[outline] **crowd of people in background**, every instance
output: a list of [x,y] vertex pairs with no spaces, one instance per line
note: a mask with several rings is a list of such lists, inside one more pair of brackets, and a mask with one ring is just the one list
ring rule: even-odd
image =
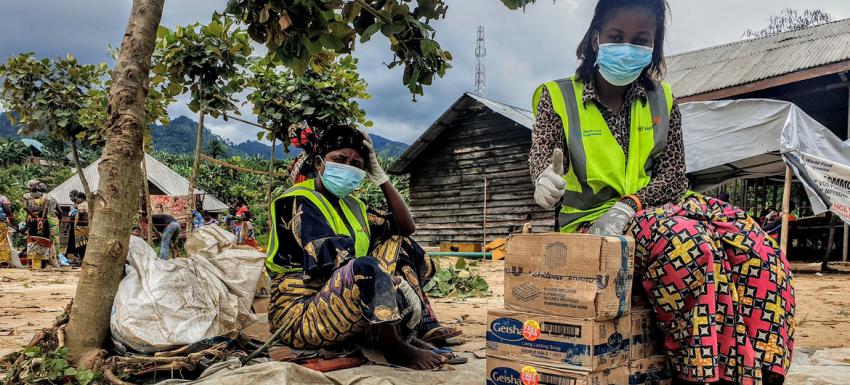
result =
[[[220,220],[218,214],[205,211],[193,210],[192,221],[192,228],[197,229],[207,226],[219,226],[237,236],[237,244],[249,246],[261,251],[263,250],[256,241],[253,223],[253,216],[244,198],[239,197],[234,205],[229,210],[227,215]],[[180,220],[169,214],[152,214],[153,239],[159,243],[159,259],[167,260],[179,256],[182,242],[185,236]],[[133,227],[132,236],[144,237],[144,229],[148,226],[144,222],[146,215],[142,212],[140,225]],[[202,206],[201,202],[198,206]]]
[[[26,266],[58,268],[73,265],[80,265],[85,257],[89,236],[90,209],[87,194],[73,189],[69,194],[70,205],[63,209],[54,197],[48,195],[48,185],[38,180],[30,180],[27,184],[27,191],[19,202],[14,202],[6,196],[0,195],[0,267],[22,268]],[[256,240],[252,214],[245,199],[240,197],[225,217],[221,218],[215,213],[194,211],[193,227],[220,226],[236,235],[238,244],[249,246],[262,251]],[[153,224],[153,238],[159,245],[159,258],[170,259],[179,256],[185,227],[180,220],[169,214],[153,214],[152,218]],[[147,225],[144,219],[146,215],[142,211],[139,225],[133,227],[132,235],[144,238]]]

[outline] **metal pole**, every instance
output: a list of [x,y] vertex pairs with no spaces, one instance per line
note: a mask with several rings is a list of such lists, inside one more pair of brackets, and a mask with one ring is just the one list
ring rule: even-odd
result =
[[782,253],[787,256],[787,250],[789,230],[790,203],[791,199],[792,173],[790,166],[786,166],[785,179],[783,192],[782,211],[782,221],[780,247]]
[[[844,225],[844,245],[841,251],[841,260],[847,263],[849,248],[850,250],[850,226],[846,222]],[[847,87],[847,140],[850,140],[850,87]],[[847,82],[847,75],[842,74],[842,79]]]
[[483,230],[483,240],[482,251],[486,247],[487,243],[487,199],[487,179],[485,176],[483,180],[484,188],[483,211],[483,220],[482,224]]

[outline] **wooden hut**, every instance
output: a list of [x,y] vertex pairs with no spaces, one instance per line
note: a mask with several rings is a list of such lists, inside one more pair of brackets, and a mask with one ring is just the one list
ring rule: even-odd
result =
[[550,231],[554,224],[554,213],[542,209],[533,201],[534,187],[530,177],[527,160],[531,142],[532,115],[529,111],[496,102],[470,93],[464,93],[388,170],[396,174],[410,174],[411,207],[417,226],[416,240],[430,246],[451,243],[480,243],[503,237],[520,230],[525,223],[532,222],[536,231]]

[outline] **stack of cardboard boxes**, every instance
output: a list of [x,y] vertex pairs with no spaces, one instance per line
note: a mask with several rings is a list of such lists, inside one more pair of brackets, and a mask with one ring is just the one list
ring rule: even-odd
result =
[[[658,361],[650,357],[656,353],[651,332],[643,332],[644,326],[634,325],[630,310],[631,302],[634,244],[630,238],[566,234],[519,234],[508,239],[505,263],[505,308],[488,312],[487,349],[487,385],[621,385],[633,383],[658,385],[670,382],[665,359]],[[646,319],[643,309],[638,318],[648,326],[654,325]]]

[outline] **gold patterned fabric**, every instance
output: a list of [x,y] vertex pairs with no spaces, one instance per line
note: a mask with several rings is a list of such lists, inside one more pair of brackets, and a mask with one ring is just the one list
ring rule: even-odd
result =
[[404,326],[416,309],[422,309],[421,301],[414,303],[404,296],[393,281],[393,274],[399,261],[399,252],[405,238],[393,237],[388,241],[377,245],[370,256],[350,260],[332,273],[329,279],[320,285],[305,281],[303,274],[297,273],[276,275],[272,282],[270,313],[270,325],[272,333],[283,327],[281,343],[297,349],[310,349],[327,348],[351,341],[367,341],[372,339],[369,329],[371,325],[386,323],[398,324],[403,335],[412,335],[415,331]]
[[10,263],[12,259],[12,246],[10,243],[8,233],[9,228],[7,223],[3,222],[0,222],[0,264]]

